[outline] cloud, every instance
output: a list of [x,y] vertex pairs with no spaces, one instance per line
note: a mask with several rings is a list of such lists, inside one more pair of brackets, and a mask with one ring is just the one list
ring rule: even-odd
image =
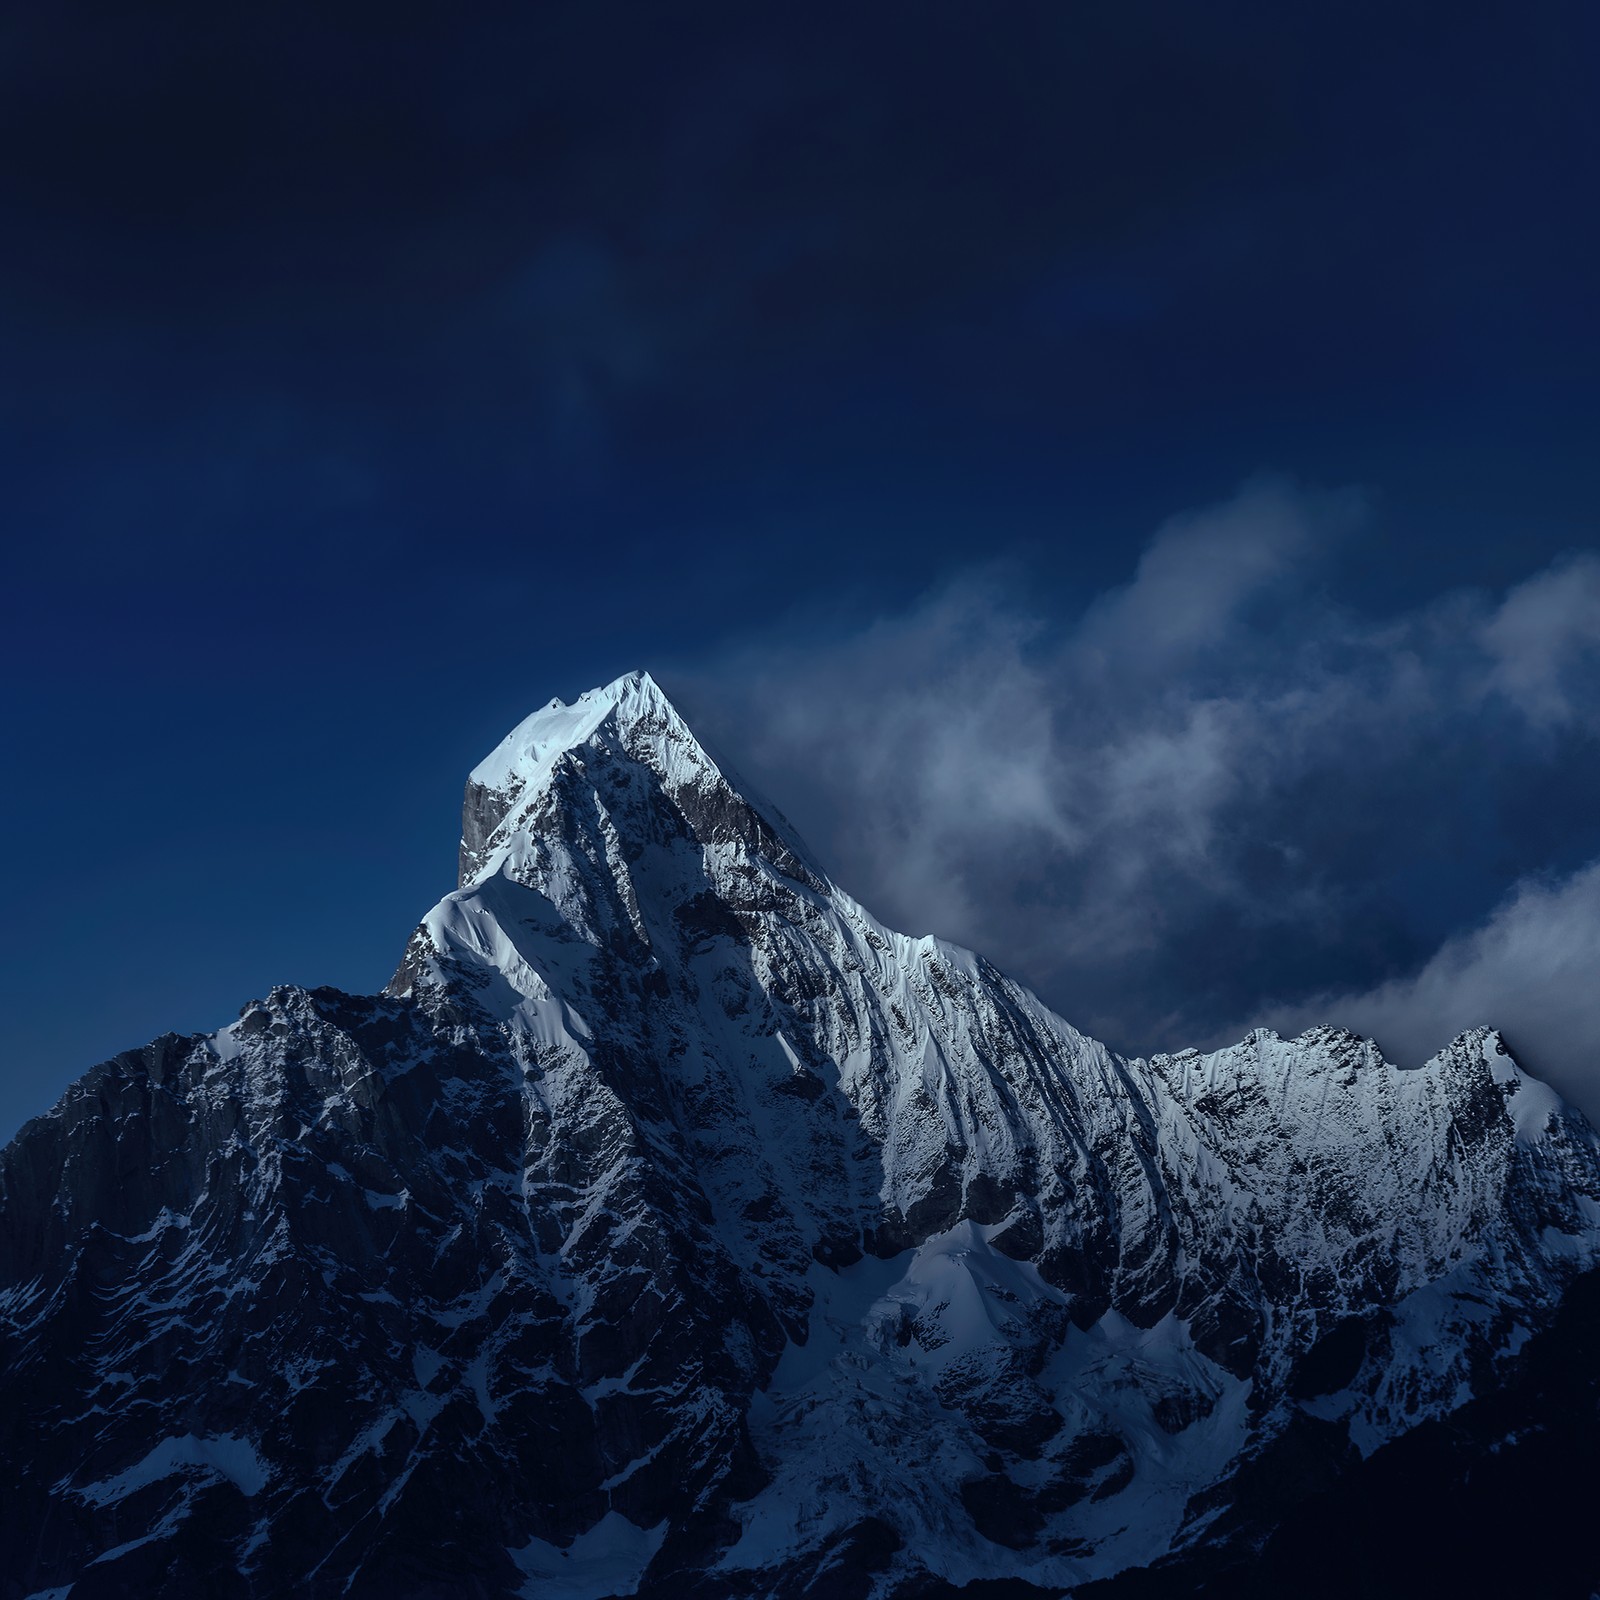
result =
[[1595,1115],[1600,1109],[1600,859],[1562,880],[1524,879],[1482,925],[1448,939],[1418,972],[1358,993],[1324,994],[1291,1006],[1268,1010],[1259,1020],[1284,1032],[1296,1032],[1316,1022],[1331,1022],[1376,1039],[1390,1058],[1408,1066],[1421,1063],[1464,1029],[1484,1024],[1499,1028],[1521,1060]]
[[[1167,522],[1151,540],[1129,581],[1097,596],[1067,625],[1046,620],[1060,605],[1016,569],[979,569],[902,610],[845,630],[793,623],[672,682],[694,716],[789,813],[840,881],[894,925],[972,945],[1031,984],[1073,1021],[1129,1051],[1176,1047],[1289,1014],[1312,1016],[1328,997],[1378,994],[1395,974],[1429,972],[1431,954],[1488,915],[1513,881],[1600,852],[1600,822],[1586,798],[1600,779],[1600,750],[1585,730],[1584,676],[1593,661],[1597,560],[1571,557],[1500,596],[1448,592],[1397,616],[1363,617],[1328,600],[1328,570],[1365,515],[1360,495],[1316,493],[1264,478],[1221,504]],[[1570,1062],[1589,1013],[1575,1000],[1542,1030],[1528,1007],[1505,1004],[1492,1022],[1532,1033],[1534,1054]],[[1430,1015],[1419,999],[1404,1048],[1428,1031]],[[1551,981],[1565,993],[1581,976],[1569,963]],[[1581,897],[1570,902],[1574,920],[1593,912]],[[1417,993],[1442,993],[1437,973]]]
[[1484,642],[1493,663],[1490,684],[1533,719],[1548,724],[1565,723],[1586,715],[1592,721],[1600,708],[1595,671],[1600,662],[1600,557],[1583,552],[1557,564],[1515,587],[1483,629]]
[[1230,639],[1245,608],[1271,592],[1294,586],[1318,547],[1360,514],[1361,499],[1356,494],[1308,495],[1282,480],[1253,480],[1227,503],[1168,521],[1145,550],[1132,583],[1109,593],[1091,607],[1078,631],[1077,648],[1106,665],[1147,674]]

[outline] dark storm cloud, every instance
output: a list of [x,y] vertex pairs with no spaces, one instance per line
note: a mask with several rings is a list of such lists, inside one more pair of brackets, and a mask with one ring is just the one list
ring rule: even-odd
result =
[[[1420,1059],[1468,1025],[1496,1021],[1568,1089],[1600,1105],[1596,874],[1600,840],[1592,802],[1600,771],[1600,561],[1588,554],[1562,560],[1500,594],[1449,592],[1397,615],[1367,616],[1327,602],[1319,580],[1331,556],[1366,520],[1361,498],[1257,481],[1220,506],[1172,520],[1154,536],[1130,581],[1098,597],[1067,627],[1048,625],[1049,602],[1014,575],[980,571],[821,649],[813,631],[776,649],[772,640],[687,682],[687,690],[852,887],[899,926],[956,937],[1025,975],[1071,1018],[1131,1049],[1227,1039],[1256,1022],[1330,1020],[1372,1030],[1403,1060]],[[1546,825],[1526,825],[1532,795]]]

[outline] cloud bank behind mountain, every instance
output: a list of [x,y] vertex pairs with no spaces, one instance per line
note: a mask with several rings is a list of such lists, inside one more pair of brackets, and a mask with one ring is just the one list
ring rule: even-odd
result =
[[1421,1061],[1465,1026],[1497,1024],[1531,1065],[1594,1111],[1600,1098],[1600,556],[1574,551],[1498,592],[1449,590],[1393,615],[1352,609],[1328,597],[1327,559],[1369,514],[1362,496],[1261,478],[1224,503],[1173,519],[1153,535],[1129,580],[1094,597],[1067,625],[1019,567],[977,567],[906,608],[846,629],[792,620],[672,680],[695,715],[795,820],[840,879],[894,924],[967,942],[1032,983],[1067,1017],[1130,1051],[1227,1041],[1256,1023],[1292,1028],[1327,1020],[1373,1034],[1401,1062]]

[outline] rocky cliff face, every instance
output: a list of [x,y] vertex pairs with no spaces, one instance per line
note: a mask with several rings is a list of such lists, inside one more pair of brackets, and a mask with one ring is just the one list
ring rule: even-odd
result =
[[95,1069],[0,1156],[0,1594],[143,1595],[922,1596],[983,1579],[990,1594],[1059,1593],[1151,1564],[1196,1573],[1267,1538],[1302,1503],[1421,1427],[1439,1427],[1505,1389],[1600,1251],[1600,1147],[1589,1127],[1483,1032],[1461,1037],[1422,1069],[1398,1070],[1365,1041],[1332,1029],[1143,1061],[1116,1058],[968,951],[890,932],[829,881],[779,816],[746,800],[645,675],[531,716],[470,777],[459,884],[423,921],[383,996],[279,988],[213,1036],[163,1039]]

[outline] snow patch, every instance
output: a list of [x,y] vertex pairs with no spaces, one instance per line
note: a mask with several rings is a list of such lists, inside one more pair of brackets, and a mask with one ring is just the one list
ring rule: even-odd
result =
[[271,1474],[250,1442],[233,1434],[203,1437],[188,1434],[161,1440],[139,1463],[120,1473],[75,1490],[76,1494],[91,1505],[108,1507],[151,1484],[178,1473],[197,1471],[231,1483],[248,1497],[260,1492]]
[[649,1529],[641,1529],[614,1510],[565,1549],[536,1538],[521,1549],[508,1552],[529,1581],[520,1592],[528,1600],[608,1600],[614,1596],[634,1596],[644,1573],[665,1539],[668,1524],[664,1521]]

